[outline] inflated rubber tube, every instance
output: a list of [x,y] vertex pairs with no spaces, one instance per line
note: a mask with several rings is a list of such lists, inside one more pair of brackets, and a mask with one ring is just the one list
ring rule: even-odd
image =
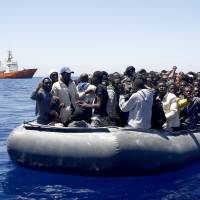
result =
[[81,174],[105,176],[141,175],[158,173],[182,167],[195,161],[200,160],[200,133],[196,131],[176,133],[178,134],[173,136],[170,132],[162,131],[148,131],[136,130],[128,128],[59,128],[44,126],[20,126],[13,130],[8,139],[7,144],[7,149],[11,159],[16,163],[22,166],[27,167],[50,171]]

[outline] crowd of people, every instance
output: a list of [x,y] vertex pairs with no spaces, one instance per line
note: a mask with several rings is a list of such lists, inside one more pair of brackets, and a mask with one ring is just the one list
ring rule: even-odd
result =
[[195,129],[200,122],[200,72],[196,73],[192,72],[185,73],[181,72],[177,73],[177,67],[175,66],[169,71],[163,70],[159,73],[154,71],[147,72],[144,68],[136,72],[134,66],[128,66],[123,74],[116,72],[109,74],[105,71],[96,71],[91,75],[85,73],[80,75],[78,79],[73,81],[71,75],[73,72],[69,67],[62,67],[59,73],[55,70],[50,73],[49,77],[45,77],[32,94],[30,98],[36,101],[36,107],[37,123],[42,124],[59,124],[65,126],[98,127],[115,126],[119,126],[123,127],[128,126],[135,128],[148,129],[166,129],[175,131],[182,129]]

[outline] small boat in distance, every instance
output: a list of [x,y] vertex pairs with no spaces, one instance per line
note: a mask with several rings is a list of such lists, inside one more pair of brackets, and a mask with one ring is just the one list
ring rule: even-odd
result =
[[13,61],[13,57],[11,52],[9,49],[8,54],[8,56],[6,60],[4,66],[0,61],[0,79],[11,78],[32,78],[35,73],[37,70],[37,68],[28,69],[18,70],[18,63],[15,61]]

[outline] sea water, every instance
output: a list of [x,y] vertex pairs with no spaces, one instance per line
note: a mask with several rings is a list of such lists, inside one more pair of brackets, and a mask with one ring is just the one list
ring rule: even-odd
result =
[[108,178],[104,177],[103,178],[57,174],[44,172],[21,168],[14,164],[9,158],[6,147],[6,140],[12,129],[23,123],[21,122],[35,119],[35,102],[30,99],[31,94],[41,80],[41,78],[35,78],[31,79],[10,79],[0,80],[0,200],[5,199],[18,199],[22,200],[39,199],[118,199],[128,199],[143,200],[150,199],[155,200],[159,199],[166,200],[188,200],[200,200],[200,163],[189,166],[177,171],[151,176],[129,177]]

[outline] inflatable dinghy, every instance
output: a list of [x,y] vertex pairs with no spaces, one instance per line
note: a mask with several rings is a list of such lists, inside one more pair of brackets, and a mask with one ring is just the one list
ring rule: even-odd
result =
[[26,123],[13,130],[8,139],[7,144],[7,149],[11,159],[21,166],[25,167],[57,172],[79,174],[103,176],[119,176],[142,175],[153,174],[180,168],[200,159],[200,130],[176,132],[176,134],[167,131],[145,130],[137,130],[130,128],[113,127],[97,128],[82,128],[76,127],[72,128],[66,127],[57,127],[42,125],[37,125],[30,123]]

